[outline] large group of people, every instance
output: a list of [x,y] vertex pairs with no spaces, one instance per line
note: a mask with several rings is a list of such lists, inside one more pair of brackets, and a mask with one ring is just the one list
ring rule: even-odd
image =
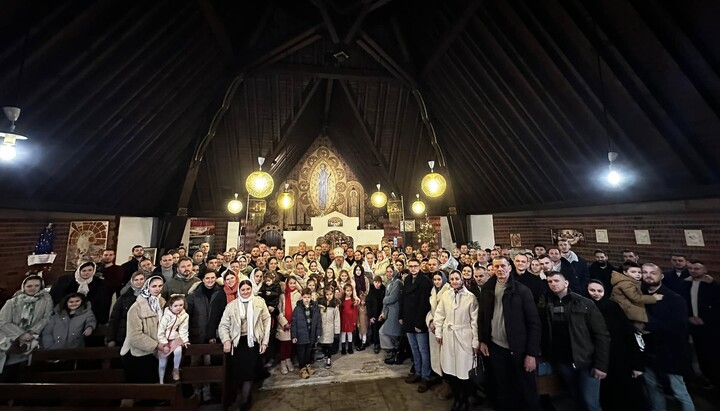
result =
[[[230,377],[238,388],[238,406],[250,408],[252,382],[265,377],[274,365],[282,376],[298,371],[298,378],[311,378],[319,361],[321,367],[332,368],[333,358],[372,348],[375,355],[385,354],[384,363],[392,366],[411,359],[412,369],[405,383],[416,384],[419,394],[433,389],[440,398],[453,398],[452,410],[469,410],[485,400],[497,410],[542,410],[536,376],[552,372],[563,382],[577,410],[665,409],[666,394],[672,395],[685,411],[695,409],[684,380],[692,373],[692,353],[696,354],[706,389],[720,384],[718,362],[720,286],[702,262],[673,254],[668,271],[651,262],[641,262],[637,252],[625,249],[621,265],[612,265],[606,252],[596,249],[592,265],[572,251],[570,242],[562,239],[550,247],[538,244],[531,250],[510,250],[498,245],[488,250],[461,245],[458,249],[432,249],[428,243],[394,249],[388,244],[358,249],[342,244],[333,249],[326,242],[310,248],[302,241],[292,255],[262,242],[246,251],[233,248],[213,255],[207,242],[189,257],[184,247],[166,251],[156,268],[139,245],[132,249],[132,258],[121,266],[115,265],[115,251],[106,249],[100,263],[87,262],[46,289],[41,276],[26,276],[19,291],[0,309],[0,366],[3,381],[17,381],[33,350],[105,345],[119,346],[128,383],[164,383],[168,377],[182,382],[181,353],[190,344],[220,344],[230,357]],[[197,387],[197,395],[206,400],[211,397],[210,386]],[[105,337],[95,337],[94,330],[107,324]],[[192,363],[210,363],[211,357],[192,358]],[[472,376],[482,372],[487,376],[481,385]]]

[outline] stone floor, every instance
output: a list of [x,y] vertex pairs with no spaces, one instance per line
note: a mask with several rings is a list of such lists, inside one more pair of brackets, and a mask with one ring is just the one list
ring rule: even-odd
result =
[[[298,371],[282,376],[277,367],[271,370],[272,376],[263,382],[263,386],[253,394],[254,400],[252,410],[261,411],[313,411],[317,410],[328,411],[402,411],[406,410],[445,411],[450,409],[452,401],[439,400],[432,390],[422,394],[417,392],[417,384],[406,384],[403,380],[410,368],[409,362],[400,366],[388,366],[383,363],[384,354],[375,355],[370,349],[350,355],[335,356],[333,365],[330,370],[323,369],[321,362],[316,362],[317,373],[307,379],[299,379]],[[697,411],[710,411],[720,409],[716,404],[720,404],[715,392],[711,396],[706,392],[694,391],[700,395],[693,395]],[[573,407],[568,399],[554,398],[550,408],[559,411],[572,411]],[[201,406],[202,411],[216,411],[222,408],[218,405]],[[673,401],[668,400],[668,410],[672,411],[681,409]],[[489,407],[477,407],[477,411],[492,411]]]

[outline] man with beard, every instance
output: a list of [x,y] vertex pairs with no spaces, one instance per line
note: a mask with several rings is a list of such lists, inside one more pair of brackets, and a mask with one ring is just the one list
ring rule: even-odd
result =
[[623,261],[629,261],[633,262],[637,264],[640,264],[639,255],[636,251],[626,249],[622,251],[623,259]]
[[122,281],[122,285],[125,286],[130,280],[132,274],[138,271],[138,266],[140,261],[144,256],[144,248],[140,245],[135,245],[132,249],[132,258],[128,261],[120,266],[124,269],[124,275]]
[[200,282],[200,281],[192,270],[193,262],[191,259],[185,257],[180,259],[178,265],[178,271],[175,277],[165,284],[162,291],[162,296],[167,300],[172,294],[178,294],[187,295],[196,284]]
[[553,246],[548,249],[548,255],[553,264],[552,271],[563,273],[564,278],[568,280],[570,285],[570,289],[574,292],[582,295],[584,292],[582,286],[581,280],[577,275],[571,263],[561,255],[559,248]]
[[115,264],[116,255],[115,250],[107,249],[102,252],[101,263],[98,268],[100,269],[110,294],[110,295],[118,293],[121,288],[122,288],[124,275],[124,270],[122,267]]
[[546,247],[542,244],[535,244],[533,248],[534,254],[536,257],[536,258],[542,255],[546,254]]
[[680,404],[683,411],[695,410],[694,404],[687,390],[683,377],[691,372],[691,360],[688,354],[688,313],[684,299],[678,294],[662,284],[662,270],[655,264],[647,263],[642,265],[643,293],[647,295],[662,294],[663,298],[655,303],[645,306],[648,318],[646,329],[648,333],[643,335],[647,362],[645,371],[643,375],[648,394],[648,399],[652,410],[666,410],[666,386]]
[[588,263],[571,250],[571,243],[566,239],[559,239],[557,244],[563,258],[569,261],[575,272],[576,280],[579,284],[581,290],[580,294],[586,295],[588,276]]
[[173,255],[169,253],[162,256],[160,260],[160,265],[154,269],[153,273],[160,275],[164,278],[166,283],[172,279],[175,275],[177,271],[173,264]]
[[611,278],[612,272],[618,270],[610,264],[608,260],[607,253],[604,251],[599,249],[594,251],[595,261],[590,265],[589,270],[590,279],[593,279],[601,281],[608,292],[612,290]]
[[[254,247],[251,249],[250,256],[250,260],[248,263],[249,267],[256,268],[257,263],[256,261],[259,256],[261,256],[260,250],[258,247]],[[304,256],[304,253],[301,254]]]
[[338,247],[333,250],[333,261],[330,266],[335,272],[337,277],[341,270],[346,270],[350,273],[350,266],[345,260],[343,251],[341,247]]
[[[354,251],[353,255],[353,259],[351,263],[350,262],[351,272],[353,271],[355,266],[359,266],[363,267],[364,266],[363,253],[360,251]],[[364,272],[368,272],[372,273],[372,269],[370,269],[370,271],[363,269]]]
[[705,386],[720,386],[720,357],[717,353],[717,348],[720,344],[720,312],[716,306],[720,301],[720,285],[708,272],[705,265],[702,261],[694,260],[689,263],[690,276],[684,281],[686,286],[682,295],[686,298],[689,317],[689,329],[693,340],[693,344],[703,376],[709,381]]
[[[324,272],[331,264],[331,259],[329,253],[329,245],[326,241],[321,244],[320,258],[319,256],[319,263],[322,267]],[[279,262],[282,259],[278,259]]]

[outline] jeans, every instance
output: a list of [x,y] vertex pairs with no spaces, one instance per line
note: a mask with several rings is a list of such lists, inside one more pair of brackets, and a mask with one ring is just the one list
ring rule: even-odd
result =
[[675,398],[681,405],[681,411],[694,411],[695,409],[693,402],[688,392],[682,376],[673,374],[666,374],[652,370],[650,367],[647,367],[643,375],[647,389],[651,411],[666,411],[666,403],[663,384],[665,378],[669,383],[669,387]]
[[594,378],[591,369],[585,368],[575,368],[571,363],[554,363],[553,367],[570,391],[575,402],[579,409],[583,409],[589,411],[601,411],[600,400],[600,390],[601,380]]
[[312,344],[296,344],[295,349],[296,347],[296,352],[298,359],[298,363],[300,368],[307,366],[312,364]]
[[415,371],[423,380],[429,380],[431,375],[430,352],[429,347],[428,332],[423,333],[406,333],[412,352]]

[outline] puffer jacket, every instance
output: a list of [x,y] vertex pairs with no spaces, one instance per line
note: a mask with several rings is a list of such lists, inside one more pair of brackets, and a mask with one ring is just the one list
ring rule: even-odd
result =
[[338,306],[337,300],[333,300],[329,302],[323,297],[318,300],[318,305],[320,313],[320,319],[322,326],[321,332],[319,338],[319,342],[322,344],[333,344],[335,335],[340,334],[340,312]]
[[635,280],[619,272],[612,272],[611,281],[613,287],[611,295],[611,300],[616,302],[622,308],[629,320],[646,323],[649,321],[645,307],[646,304],[654,304],[658,301],[652,296],[643,294],[641,290],[641,284],[639,280]]
[[96,329],[97,323],[88,301],[84,306],[79,307],[72,316],[69,315],[66,308],[68,299],[66,296],[56,307],[53,314],[48,321],[41,335],[41,349],[68,349],[81,348],[85,346],[84,336],[84,332],[87,328]]
[[297,339],[297,344],[313,344],[318,340],[318,336],[322,326],[319,307],[316,302],[310,301],[309,307],[310,313],[310,326],[308,327],[306,314],[305,313],[305,307],[302,300],[297,302],[297,304],[293,312],[293,319],[291,325],[291,338]]

